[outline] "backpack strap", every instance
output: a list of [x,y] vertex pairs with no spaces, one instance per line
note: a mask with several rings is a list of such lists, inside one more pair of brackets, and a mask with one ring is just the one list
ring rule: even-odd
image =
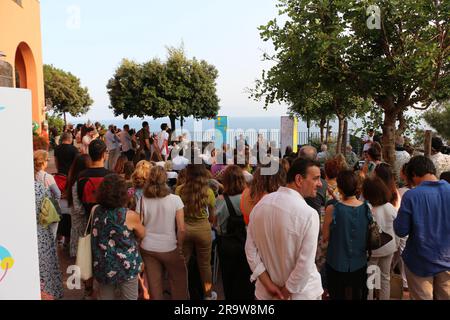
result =
[[366,247],[368,254],[367,261],[371,261],[370,260],[372,256],[372,250],[369,245],[370,231],[370,227],[371,225],[374,221],[372,214],[372,212],[367,202],[367,201],[364,202],[366,209],[366,215],[368,220],[367,235],[367,239],[366,243],[367,243]]
[[364,204],[366,208],[366,215],[368,219],[369,223],[369,224],[373,222],[374,221],[372,213],[372,210],[371,210],[367,201],[364,201]]
[[223,195],[227,206],[228,211],[231,217],[236,217],[237,215],[237,214],[233,205],[228,195],[225,194]]
[[140,198],[140,210],[139,214],[141,223],[143,223],[144,219],[144,207],[143,200],[144,202],[144,198],[143,194]]
[[92,209],[87,223],[84,235],[85,238],[87,235],[87,233],[90,226],[90,233],[92,233],[93,223],[93,216],[95,211],[99,206],[100,205],[95,205]]

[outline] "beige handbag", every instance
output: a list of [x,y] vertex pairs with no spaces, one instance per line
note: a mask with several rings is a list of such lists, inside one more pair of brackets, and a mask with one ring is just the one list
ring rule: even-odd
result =
[[[76,260],[76,264],[80,269],[81,274],[80,275],[82,280],[86,281],[93,277],[92,258],[91,234],[92,232],[92,222],[93,214],[95,210],[98,206],[94,206],[91,211],[85,231],[84,236],[79,238],[78,243],[77,253]],[[89,234],[87,233],[89,228],[90,226],[90,230]]]
[[403,298],[403,279],[401,275],[393,273],[391,273],[390,280],[390,295],[391,299],[400,300],[404,299]]

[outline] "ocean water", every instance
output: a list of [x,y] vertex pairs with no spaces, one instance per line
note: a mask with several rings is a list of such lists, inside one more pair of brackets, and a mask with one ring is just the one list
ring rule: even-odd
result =
[[[280,130],[281,122],[281,116],[269,117],[238,117],[228,116],[228,128],[234,130],[252,131],[253,130],[258,131],[262,130],[263,131]],[[146,120],[149,124],[152,132],[156,132],[160,130],[160,125],[163,123],[167,123],[170,127],[170,122],[169,118],[164,118],[154,119],[150,117],[142,119],[140,118],[131,118],[125,119],[118,117],[113,119],[91,120],[93,122],[98,121],[107,126],[111,124],[121,128],[126,124],[135,129],[138,130],[142,127],[142,122]],[[183,129],[190,132],[204,131],[214,129],[214,120],[203,120],[197,121],[191,117],[184,120]],[[306,132],[308,131],[306,123],[300,120],[299,123],[299,132]],[[337,132],[338,123],[336,122],[330,122],[333,132]],[[311,125],[310,132],[319,132],[320,130],[318,126]],[[83,119],[71,121],[72,124],[84,123],[88,120]],[[356,127],[356,124],[349,122],[349,128],[350,130]],[[180,123],[177,119],[176,124],[176,129],[180,130]]]
[[[258,133],[261,133],[266,140],[271,141],[278,146],[281,140],[280,134],[281,120],[281,116],[269,117],[238,117],[228,116],[228,126],[227,139],[228,143],[234,144],[241,134],[245,136],[247,141],[250,145],[254,145],[257,140]],[[187,131],[189,140],[198,141],[215,141],[215,132],[214,128],[215,120],[203,120],[197,121],[191,117],[184,120],[183,129],[183,133]],[[149,122],[151,132],[159,132],[162,123],[170,124],[169,118],[154,119],[150,117],[142,119],[138,118],[131,118],[125,119],[118,117],[113,119],[97,120],[102,124],[107,126],[111,124],[121,128],[126,124],[137,131],[142,127],[142,122],[145,121]],[[300,120],[298,128],[299,134],[299,144],[307,144],[309,139],[307,133],[308,129],[306,123]],[[320,128],[312,125],[310,129],[310,138],[318,140]],[[180,123],[177,119],[175,136],[179,136],[181,133]],[[329,122],[332,127],[332,132],[336,132],[338,126],[338,122]],[[78,121],[72,121],[73,124],[84,123],[88,120],[83,119]],[[349,130],[355,128],[356,124],[349,122]]]

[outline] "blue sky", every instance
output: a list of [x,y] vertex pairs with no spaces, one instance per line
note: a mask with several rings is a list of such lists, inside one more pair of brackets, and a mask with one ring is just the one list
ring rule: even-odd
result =
[[219,69],[218,92],[221,103],[221,115],[238,116],[264,116],[285,115],[286,106],[272,105],[267,112],[262,109],[263,103],[250,100],[243,89],[253,86],[255,79],[260,77],[262,69],[268,69],[271,65],[261,61],[262,51],[272,51],[272,44],[264,42],[260,39],[257,27],[277,16],[276,0],[131,0],[127,1],[109,0],[41,0],[41,13],[44,62],[73,73],[81,79],[83,86],[87,86],[95,103],[86,117],[92,119],[113,119],[113,112],[108,108],[109,100],[106,89],[106,84],[123,58],[127,58],[142,62],[154,57],[166,58],[166,46],[178,46],[183,42],[188,56],[207,60]]

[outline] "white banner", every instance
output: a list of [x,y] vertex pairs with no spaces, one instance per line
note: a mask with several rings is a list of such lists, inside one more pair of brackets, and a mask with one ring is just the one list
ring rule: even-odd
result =
[[294,130],[294,119],[288,116],[282,116],[281,119],[281,150],[283,157],[287,146],[294,148],[293,142],[294,142],[293,136]]
[[35,205],[32,134],[32,111],[31,92],[27,90],[6,88],[0,88],[0,169],[0,203],[1,207],[0,212],[0,300],[18,299],[23,300],[40,300],[40,283]]

